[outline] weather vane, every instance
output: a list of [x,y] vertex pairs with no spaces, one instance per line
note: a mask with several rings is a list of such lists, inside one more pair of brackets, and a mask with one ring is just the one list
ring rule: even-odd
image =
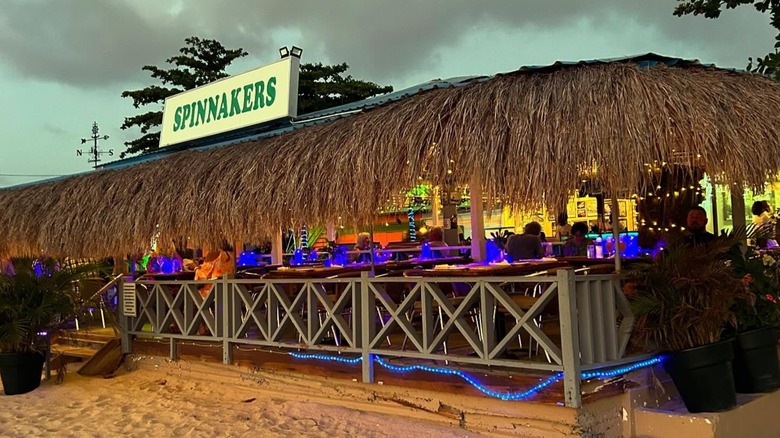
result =
[[[98,148],[98,140],[106,140],[110,137],[106,135],[101,136],[98,134],[99,130],[97,123],[94,121],[92,128],[92,136],[88,138],[81,138],[81,144],[85,144],[92,139],[93,145],[89,151],[89,155],[88,163],[94,163],[93,166],[96,170],[100,161],[101,161],[100,156],[107,153],[110,157],[114,155],[114,150],[110,149],[107,151],[103,151]],[[77,148],[76,152],[77,156],[83,156],[83,151]]]

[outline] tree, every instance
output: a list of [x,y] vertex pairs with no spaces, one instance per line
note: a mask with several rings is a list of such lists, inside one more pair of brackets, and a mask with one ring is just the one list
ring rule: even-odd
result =
[[301,64],[299,82],[298,114],[304,114],[365,99],[372,96],[394,91],[392,86],[380,86],[374,83],[355,79],[351,76],[341,76],[350,67],[345,63],[334,65],[324,65],[320,63],[315,64]]
[[692,14],[714,19],[719,17],[723,9],[732,9],[745,5],[752,5],[761,13],[769,12],[771,19],[771,25],[779,32],[775,39],[775,52],[771,52],[763,57],[757,57],[754,64],[753,58],[748,58],[749,62],[747,68],[748,70],[766,75],[780,82],[780,54],[778,50],[780,46],[780,0],[677,0],[683,3],[675,8],[674,15],[679,16]]
[[[176,67],[168,69],[147,65],[142,70],[151,71],[151,78],[160,79],[162,86],[152,85],[140,90],[122,92],[122,97],[132,97],[134,107],[163,104],[166,97],[203,85],[228,76],[225,70],[235,59],[249,55],[242,49],[227,49],[218,41],[191,37],[185,40],[186,46],[180,49],[181,54],[165,60]],[[365,99],[372,96],[393,91],[393,86],[381,86],[374,83],[355,79],[351,75],[343,76],[349,67],[346,63],[332,65],[314,64],[302,64],[300,68],[298,113],[303,114]],[[162,110],[156,110],[126,118],[121,128],[126,129],[138,126],[144,136],[125,143],[127,150],[121,154],[122,159],[128,154],[158,150],[160,134],[156,129],[162,122]]]
[[[242,49],[226,49],[219,41],[190,37],[185,40],[185,46],[178,51],[182,54],[167,59],[166,62],[176,67],[165,69],[146,64],[141,70],[151,71],[151,77],[161,81],[163,86],[151,85],[141,90],[125,91],[120,96],[132,98],[134,108],[148,105],[164,103],[165,98],[228,76],[225,70],[234,60],[249,55]],[[125,143],[128,149],[120,155],[123,159],[127,154],[156,150],[159,146],[160,132],[149,132],[162,124],[162,110],[156,110],[126,118],[121,127],[123,130],[138,126],[144,136]]]

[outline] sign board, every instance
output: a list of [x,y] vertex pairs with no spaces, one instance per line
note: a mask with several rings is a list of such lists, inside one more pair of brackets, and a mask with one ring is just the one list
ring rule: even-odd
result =
[[167,146],[234,130],[285,117],[295,117],[297,113],[298,81],[300,62],[298,58],[290,56],[275,63],[234,76],[228,77],[169,97],[165,100],[160,142],[160,147]]
[[131,282],[127,282],[123,284],[122,291],[122,307],[124,315],[130,317],[137,317],[136,296],[136,287],[135,283]]

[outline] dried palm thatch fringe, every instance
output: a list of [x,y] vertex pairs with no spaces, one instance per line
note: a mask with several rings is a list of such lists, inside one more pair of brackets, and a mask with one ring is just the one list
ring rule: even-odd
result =
[[580,184],[582,170],[597,168],[597,177],[608,191],[643,187],[647,162],[677,161],[689,166],[700,166],[723,181],[757,188],[780,168],[780,85],[760,76],[701,66],[639,68],[635,63],[608,63],[541,70],[521,70],[461,87],[435,89],[355,115],[272,138],[201,151],[184,151],[165,158],[119,170],[103,171],[17,189],[0,190],[0,253],[33,254],[43,251],[53,255],[95,255],[124,254],[145,249],[158,224],[162,240],[185,235],[204,245],[227,239],[256,240],[287,224],[325,222],[364,223],[399,192],[415,185],[422,174],[437,182],[448,177],[465,184],[473,174],[481,174],[488,202],[497,198],[514,207],[538,204],[556,205]]

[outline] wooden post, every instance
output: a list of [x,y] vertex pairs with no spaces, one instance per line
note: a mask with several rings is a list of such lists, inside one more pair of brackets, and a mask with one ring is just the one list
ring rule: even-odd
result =
[[238,239],[234,239],[233,247],[234,249],[234,256],[232,261],[233,265],[233,273],[238,272],[238,259],[241,254],[243,250],[244,243]]
[[361,335],[360,342],[362,362],[361,370],[362,372],[362,381],[365,383],[374,383],[374,356],[371,352],[371,342],[375,336],[376,328],[376,307],[374,304],[374,295],[369,289],[369,278],[373,276],[367,272],[361,272],[361,276],[360,289],[361,289],[359,322],[361,329]]
[[272,264],[282,264],[283,260],[283,254],[282,231],[280,227],[274,231],[272,238],[271,246]]
[[438,213],[441,207],[441,196],[439,187],[433,187],[431,193],[432,222],[432,226],[435,227],[442,226],[442,222]]
[[577,307],[575,275],[571,269],[560,269],[557,273],[558,292],[561,338],[561,348],[563,365],[564,397],[565,406],[572,408],[577,408],[581,406],[581,365],[579,339],[579,325],[577,317]]
[[718,202],[717,197],[717,185],[713,180],[712,185],[711,207],[712,213],[711,211],[710,221],[712,225],[713,234],[718,235],[720,227],[719,226]]
[[[736,186],[732,185],[730,190],[731,194],[732,212],[732,223],[733,229],[744,228],[746,227],[746,220],[744,196],[744,189],[740,186]],[[718,230],[715,230],[715,234],[718,234]]]
[[[619,236],[620,238],[619,221],[619,206],[616,193],[613,189],[611,204],[611,220],[614,240],[613,245],[615,249],[615,260],[614,258],[616,272],[621,272],[621,266],[620,243]],[[628,212],[626,212],[627,216]]]
[[471,256],[474,261],[484,261],[486,258],[486,244],[483,213],[482,190],[481,175],[476,171],[469,182],[470,200],[470,213],[472,233],[471,240]]

